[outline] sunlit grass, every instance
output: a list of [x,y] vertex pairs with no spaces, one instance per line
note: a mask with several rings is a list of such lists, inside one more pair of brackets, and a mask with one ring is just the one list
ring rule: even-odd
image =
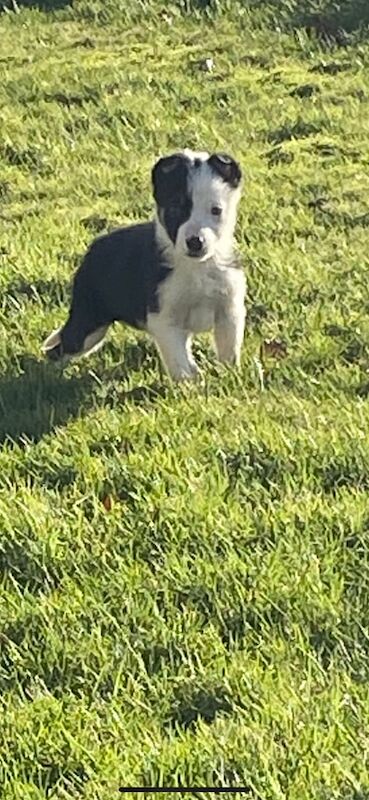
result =
[[[343,47],[289,27],[297,3],[253,8],[228,2],[190,13],[190,4],[79,1],[48,14],[7,3],[11,11],[0,16],[0,204],[0,440],[0,619],[0,768],[3,800],[72,799],[113,800],[120,785],[208,784],[249,786],[248,797],[266,800],[364,800],[369,797],[368,765],[368,491],[369,487],[368,158],[369,47],[359,25],[348,24],[351,40]],[[175,388],[163,376],[151,341],[117,325],[101,353],[61,370],[43,362],[40,349],[44,337],[66,317],[72,275],[87,244],[98,232],[151,215],[150,169],[157,156],[182,146],[229,149],[242,163],[245,179],[237,236],[249,284],[248,327],[240,373],[218,367],[206,336],[195,345],[205,378],[199,386]],[[287,358],[267,361],[262,393],[256,360],[263,339],[280,337],[286,344]],[[211,72],[201,67],[208,56],[215,62]]]

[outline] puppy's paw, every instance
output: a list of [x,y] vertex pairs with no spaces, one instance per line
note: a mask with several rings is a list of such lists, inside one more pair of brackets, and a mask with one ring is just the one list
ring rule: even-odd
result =
[[180,383],[185,382],[193,382],[199,379],[201,375],[201,371],[200,370],[195,362],[192,362],[187,366],[177,370],[171,374],[172,379],[176,382]]
[[190,364],[191,374],[191,378],[192,380],[196,380],[200,378],[202,374],[201,370],[200,369],[194,360],[191,360]]

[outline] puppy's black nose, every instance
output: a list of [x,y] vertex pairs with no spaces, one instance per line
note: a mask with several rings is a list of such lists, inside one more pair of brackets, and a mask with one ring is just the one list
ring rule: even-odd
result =
[[204,241],[203,237],[199,236],[193,236],[187,239],[186,238],[186,243],[189,255],[194,256],[200,255],[203,249]]

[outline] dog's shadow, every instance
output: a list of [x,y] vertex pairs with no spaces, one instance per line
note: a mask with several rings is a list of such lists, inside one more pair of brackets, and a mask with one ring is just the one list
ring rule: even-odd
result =
[[66,378],[60,370],[53,370],[51,366],[32,357],[24,356],[17,366],[17,371],[10,369],[0,378],[0,442],[2,443],[8,439],[21,443],[27,440],[36,441],[59,425],[64,425],[70,419],[87,409],[91,400],[92,378],[88,375]]
[[[119,388],[127,372],[127,364],[113,368],[114,378],[109,391],[101,395],[101,384],[105,382],[105,374],[103,382],[92,370],[81,371],[77,374],[66,374],[61,368],[31,356],[25,356],[17,362],[16,369],[10,367],[0,379],[0,445],[8,440],[21,444],[31,441],[36,442],[59,426],[64,426],[71,420],[83,415],[96,405],[115,405],[118,394],[120,404],[129,401],[139,405],[154,401],[165,393],[165,386],[154,383],[145,386],[139,385],[130,391],[124,392]],[[132,361],[133,356],[129,345],[127,349],[128,362]]]

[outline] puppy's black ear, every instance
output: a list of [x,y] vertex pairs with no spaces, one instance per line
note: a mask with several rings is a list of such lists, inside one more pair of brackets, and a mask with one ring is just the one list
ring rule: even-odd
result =
[[242,174],[240,166],[232,157],[224,153],[216,153],[211,155],[208,162],[212,169],[227,183],[233,188],[237,188],[240,183],[242,178]]
[[181,153],[161,158],[155,165],[152,171],[152,180],[154,197],[159,206],[165,205],[170,198],[180,193],[186,187],[187,177],[187,166],[186,159]]

